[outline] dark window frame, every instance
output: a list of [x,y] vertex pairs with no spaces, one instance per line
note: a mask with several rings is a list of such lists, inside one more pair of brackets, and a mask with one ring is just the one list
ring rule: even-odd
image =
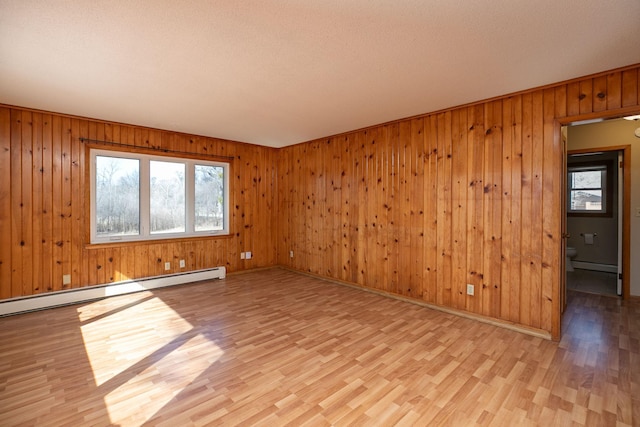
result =
[[[574,217],[613,217],[613,202],[614,162],[610,160],[603,160],[584,162],[572,162],[567,165],[567,215]],[[604,211],[571,211],[571,192],[572,191],[570,175],[573,172],[572,169],[582,169],[583,171],[594,170],[598,170],[604,168],[606,175],[605,184],[602,190],[604,198]]]

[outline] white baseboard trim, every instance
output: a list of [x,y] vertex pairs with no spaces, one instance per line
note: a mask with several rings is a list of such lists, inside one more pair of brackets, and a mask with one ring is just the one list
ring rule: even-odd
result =
[[0,317],[21,313],[100,299],[113,296],[149,290],[164,287],[211,279],[224,279],[226,275],[226,268],[223,266],[215,268],[171,275],[151,277],[83,288],[74,289],[24,297],[14,298],[0,301]]
[[573,260],[572,263],[573,267],[575,268],[587,270],[615,273],[617,273],[619,268],[615,265],[578,261]]

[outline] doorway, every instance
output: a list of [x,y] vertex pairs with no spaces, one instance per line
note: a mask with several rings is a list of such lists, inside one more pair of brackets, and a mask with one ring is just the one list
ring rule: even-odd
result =
[[604,147],[593,150],[567,151],[567,221],[566,273],[567,289],[577,291],[612,296],[622,296],[621,245],[622,207],[623,183],[619,178],[623,169],[623,152],[619,150],[609,150]]
[[565,200],[563,210],[565,225],[565,289],[618,297],[629,296],[629,189],[630,179],[629,166],[625,167],[625,159],[630,161],[630,146],[620,145],[611,129],[615,129],[617,119],[605,120],[600,119],[589,122],[575,123],[562,127],[562,134],[566,149]]

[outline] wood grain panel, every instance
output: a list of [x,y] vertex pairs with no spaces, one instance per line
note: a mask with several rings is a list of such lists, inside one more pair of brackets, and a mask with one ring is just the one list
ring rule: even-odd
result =
[[11,127],[10,142],[11,150],[10,169],[12,173],[9,181],[2,183],[5,185],[10,184],[11,205],[7,217],[10,218],[11,226],[11,238],[10,242],[11,252],[11,279],[7,284],[3,283],[2,286],[10,286],[10,290],[11,297],[23,296],[22,281],[23,256],[22,249],[23,244],[24,246],[22,224],[22,170],[22,111],[16,110],[11,110]]
[[552,335],[558,335],[560,307],[560,299],[553,297],[559,293],[560,274],[565,274],[552,267],[561,256],[561,248],[557,243],[558,233],[562,228],[562,219],[555,214],[563,199],[560,191],[563,187],[561,158],[554,154],[562,150],[560,131],[560,126],[554,122],[555,106],[555,92],[551,87],[543,91],[543,142],[542,153],[543,157],[542,196],[542,257],[541,266],[542,270],[541,287],[541,321],[540,328],[545,330],[552,331]]
[[[274,235],[271,226],[275,218],[277,194],[273,189],[276,179],[275,149],[209,138],[199,137],[111,123],[9,107],[0,107],[0,299],[8,298],[164,274],[164,261],[172,262],[171,273],[225,265],[230,271],[275,265],[277,261]],[[100,246],[88,244],[88,176],[87,149],[79,138],[86,138],[117,142],[146,148],[155,147],[165,149],[238,158],[231,163],[231,174],[238,177],[241,184],[231,183],[232,212],[241,211],[245,217],[233,216],[231,222],[232,236],[210,239],[197,238],[187,247],[182,239],[159,243],[147,242]],[[244,265],[239,262],[239,253],[250,249],[255,257]],[[180,258],[188,261],[186,270],[177,268]],[[64,285],[62,277],[67,274],[71,276],[71,285]]]
[[22,273],[21,295],[30,295],[34,293],[34,286],[33,281],[34,271],[38,266],[34,265],[33,260],[34,253],[33,238],[34,227],[33,208],[33,202],[36,197],[33,192],[34,172],[33,163],[34,165],[33,134],[33,123],[32,113],[28,111],[23,111],[21,117],[21,146],[22,150],[21,159],[21,176],[22,182],[21,189],[22,193],[20,199],[20,209],[21,239],[20,239],[22,263],[21,269]]
[[[11,187],[9,184],[11,180],[12,165],[11,134],[12,123],[11,116],[11,109],[0,106],[0,284],[8,284],[12,282],[12,274],[11,270],[12,262],[12,247],[11,200]],[[10,285],[0,286],[0,299],[5,299],[11,297],[12,290]]]
[[[513,205],[516,198],[513,189],[512,171],[515,166],[513,155],[514,133],[514,105],[515,101],[512,96],[503,100],[502,113],[502,128],[503,126],[501,159],[502,165],[502,199],[501,222],[502,237],[501,248],[501,275],[500,298],[500,317],[512,321],[517,320],[517,307],[512,314],[512,307],[518,299],[513,297],[515,285],[519,281],[512,276],[510,268],[515,258],[517,243],[514,238],[518,230],[513,223]],[[513,319],[515,313],[516,319]]]
[[639,104],[640,94],[639,96],[640,86],[639,82],[640,76],[640,71],[638,68],[622,71],[622,106],[625,107],[634,106]]
[[[65,273],[62,267],[64,246],[62,226],[63,220],[62,179],[63,174],[62,163],[62,136],[63,130],[62,123],[63,117],[59,115],[53,115],[52,120],[52,208],[53,217],[52,222],[52,248],[53,250],[51,262],[52,266],[52,281],[48,286],[54,291],[62,290],[62,277]],[[89,130],[94,132],[92,137],[96,139],[95,130],[97,125],[94,121],[93,125]],[[98,284],[97,280],[90,281],[86,284],[93,285]]]
[[467,250],[466,254],[467,260],[467,284],[474,285],[475,295],[466,299],[466,310],[476,313],[481,312],[483,294],[482,283],[484,275],[483,270],[483,180],[484,132],[483,105],[468,108],[467,159],[467,177],[468,181],[467,194]]
[[452,135],[453,139],[452,150],[453,163],[452,168],[452,285],[452,307],[459,309],[465,309],[466,305],[467,251],[467,189],[468,185],[467,168],[467,153],[468,149],[467,132],[468,126],[466,109],[461,109],[452,112]]
[[492,317],[498,317],[500,313],[501,275],[501,259],[502,231],[501,227],[502,199],[502,100],[485,104],[485,140],[483,164],[484,162],[483,203],[484,214],[483,221],[484,238],[483,289],[483,305],[482,314]]
[[[542,292],[543,220],[542,202],[544,196],[542,182],[544,162],[543,153],[543,140],[544,132],[542,91],[533,91],[532,108],[532,136],[531,140],[532,146],[531,195],[532,195],[530,236],[531,242],[531,263],[532,285],[530,289],[531,327],[540,328],[542,319]],[[549,169],[548,173],[552,174],[553,170]]]
[[[629,67],[548,87],[304,143],[278,150],[211,138],[0,106],[0,299],[63,289],[62,274],[70,274],[73,288],[164,273],[164,260],[172,262],[171,272],[178,272],[177,261],[185,258],[187,271],[222,265],[232,272],[277,264],[448,307],[452,307],[549,331],[558,338],[561,234],[559,176],[563,153],[557,121],[562,118],[624,113],[639,105],[639,67]],[[79,138],[104,139],[147,149],[157,148],[233,158],[230,176],[230,236],[224,238],[177,240],[105,246],[88,245],[88,192],[86,148]],[[475,285],[475,296],[466,295],[466,283]],[[240,252],[252,251],[252,260],[240,260]]]
[[437,236],[437,175],[438,171],[437,166],[437,123],[436,116],[434,115],[425,118],[425,136],[426,140],[425,173],[424,219],[425,269],[424,279],[426,283],[423,285],[426,289],[422,299],[428,302],[434,304],[436,303],[438,286],[437,275],[437,261],[438,257]]
[[[278,153],[278,166],[291,171],[287,174],[279,173],[279,194],[298,192],[297,196],[307,204],[321,203],[324,215],[336,214],[335,223],[340,223],[341,273],[331,271],[336,251],[329,250],[332,243],[331,233],[308,233],[303,224],[310,220],[302,211],[293,209],[283,200],[279,201],[279,215],[294,219],[279,238],[290,246],[315,248],[313,263],[306,263],[280,256],[278,261],[287,266],[307,271],[310,264],[321,275],[392,293],[517,323],[550,332],[557,338],[560,332],[561,226],[561,178],[563,147],[558,119],[589,117],[638,105],[638,66],[622,69],[454,109],[389,123],[332,137],[330,147],[319,140],[281,149]],[[319,196],[328,192],[331,181],[315,177],[334,173],[329,163],[340,164],[340,198]],[[304,172],[287,167],[303,156],[305,164]],[[466,284],[475,285],[475,296],[466,296]],[[386,247],[378,231],[386,229]],[[372,139],[380,141],[372,151]]]

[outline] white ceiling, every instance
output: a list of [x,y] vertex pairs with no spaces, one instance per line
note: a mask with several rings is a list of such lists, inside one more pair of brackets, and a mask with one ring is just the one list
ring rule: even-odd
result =
[[271,0],[142,0],[0,0],[0,103],[280,147],[388,121],[437,110],[640,62],[640,0]]

